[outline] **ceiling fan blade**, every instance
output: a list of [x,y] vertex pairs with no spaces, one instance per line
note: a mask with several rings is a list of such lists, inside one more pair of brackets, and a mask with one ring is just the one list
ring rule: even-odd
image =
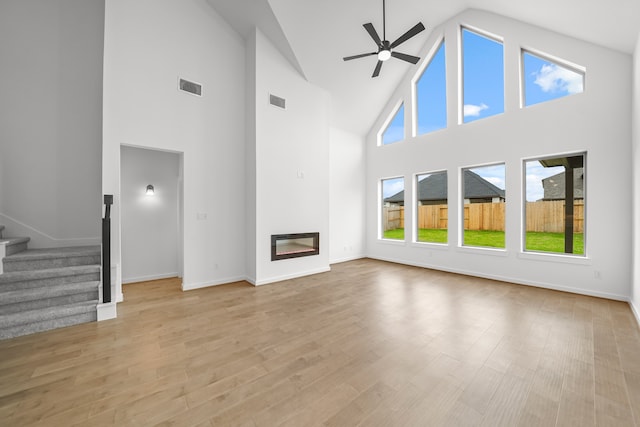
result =
[[345,61],[356,59],[369,56],[375,55],[378,53],[376,52],[371,52],[373,53],[368,53],[345,57],[342,59]]
[[414,36],[426,29],[425,28],[424,25],[420,22],[417,24],[396,40],[390,45],[390,49],[398,46]]
[[377,77],[379,75],[383,62],[383,61],[378,60],[380,61],[378,61],[373,74],[372,77],[373,78]]
[[397,52],[391,52],[391,56],[409,62],[413,64],[415,64],[421,59],[418,57],[401,53]]
[[378,34],[372,24],[373,23],[365,23],[367,24],[363,24],[363,26],[369,34],[376,44],[377,46],[381,46],[382,42]]

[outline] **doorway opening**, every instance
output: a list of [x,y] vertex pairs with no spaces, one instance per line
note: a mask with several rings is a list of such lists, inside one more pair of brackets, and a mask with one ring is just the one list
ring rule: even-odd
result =
[[[121,213],[121,233],[122,283],[127,284],[183,277],[183,153],[125,145],[121,145],[120,193]],[[167,283],[176,283],[181,284],[181,280],[175,281],[168,280]]]

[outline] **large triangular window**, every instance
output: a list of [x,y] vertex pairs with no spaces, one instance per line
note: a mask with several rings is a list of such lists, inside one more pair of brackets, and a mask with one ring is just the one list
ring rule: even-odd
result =
[[380,140],[381,145],[385,145],[397,142],[404,140],[405,136],[404,121],[404,104],[401,104],[381,135]]
[[446,128],[447,124],[446,74],[445,59],[445,44],[443,40],[439,46],[418,80],[415,86],[416,112],[416,135],[424,134],[441,129]]
[[528,106],[583,92],[584,88],[584,71],[567,66],[561,65],[556,62],[524,50],[522,51],[523,71],[523,84],[524,94],[523,105]]

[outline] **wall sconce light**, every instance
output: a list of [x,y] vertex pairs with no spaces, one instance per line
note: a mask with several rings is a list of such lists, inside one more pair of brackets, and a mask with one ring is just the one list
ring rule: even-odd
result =
[[154,186],[152,185],[147,185],[146,190],[146,195],[151,196],[155,195],[154,194]]

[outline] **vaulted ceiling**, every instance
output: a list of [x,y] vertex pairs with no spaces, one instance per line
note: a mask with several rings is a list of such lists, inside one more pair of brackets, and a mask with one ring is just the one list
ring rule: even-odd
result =
[[[376,63],[375,57],[345,62],[342,57],[376,50],[375,45],[361,25],[370,21],[380,33],[382,26],[382,0],[207,0],[245,39],[254,27],[259,28],[308,81],[328,91],[332,98],[332,125],[363,135],[367,132],[396,87],[412,65],[402,61],[386,61],[379,77],[370,78]],[[386,0],[387,20],[387,39],[393,40],[421,20],[428,30],[402,45],[401,52],[416,55],[423,46],[430,30],[466,9],[473,8],[496,13],[629,54],[633,53],[640,29],[640,0],[538,0],[534,1],[492,0]]]

